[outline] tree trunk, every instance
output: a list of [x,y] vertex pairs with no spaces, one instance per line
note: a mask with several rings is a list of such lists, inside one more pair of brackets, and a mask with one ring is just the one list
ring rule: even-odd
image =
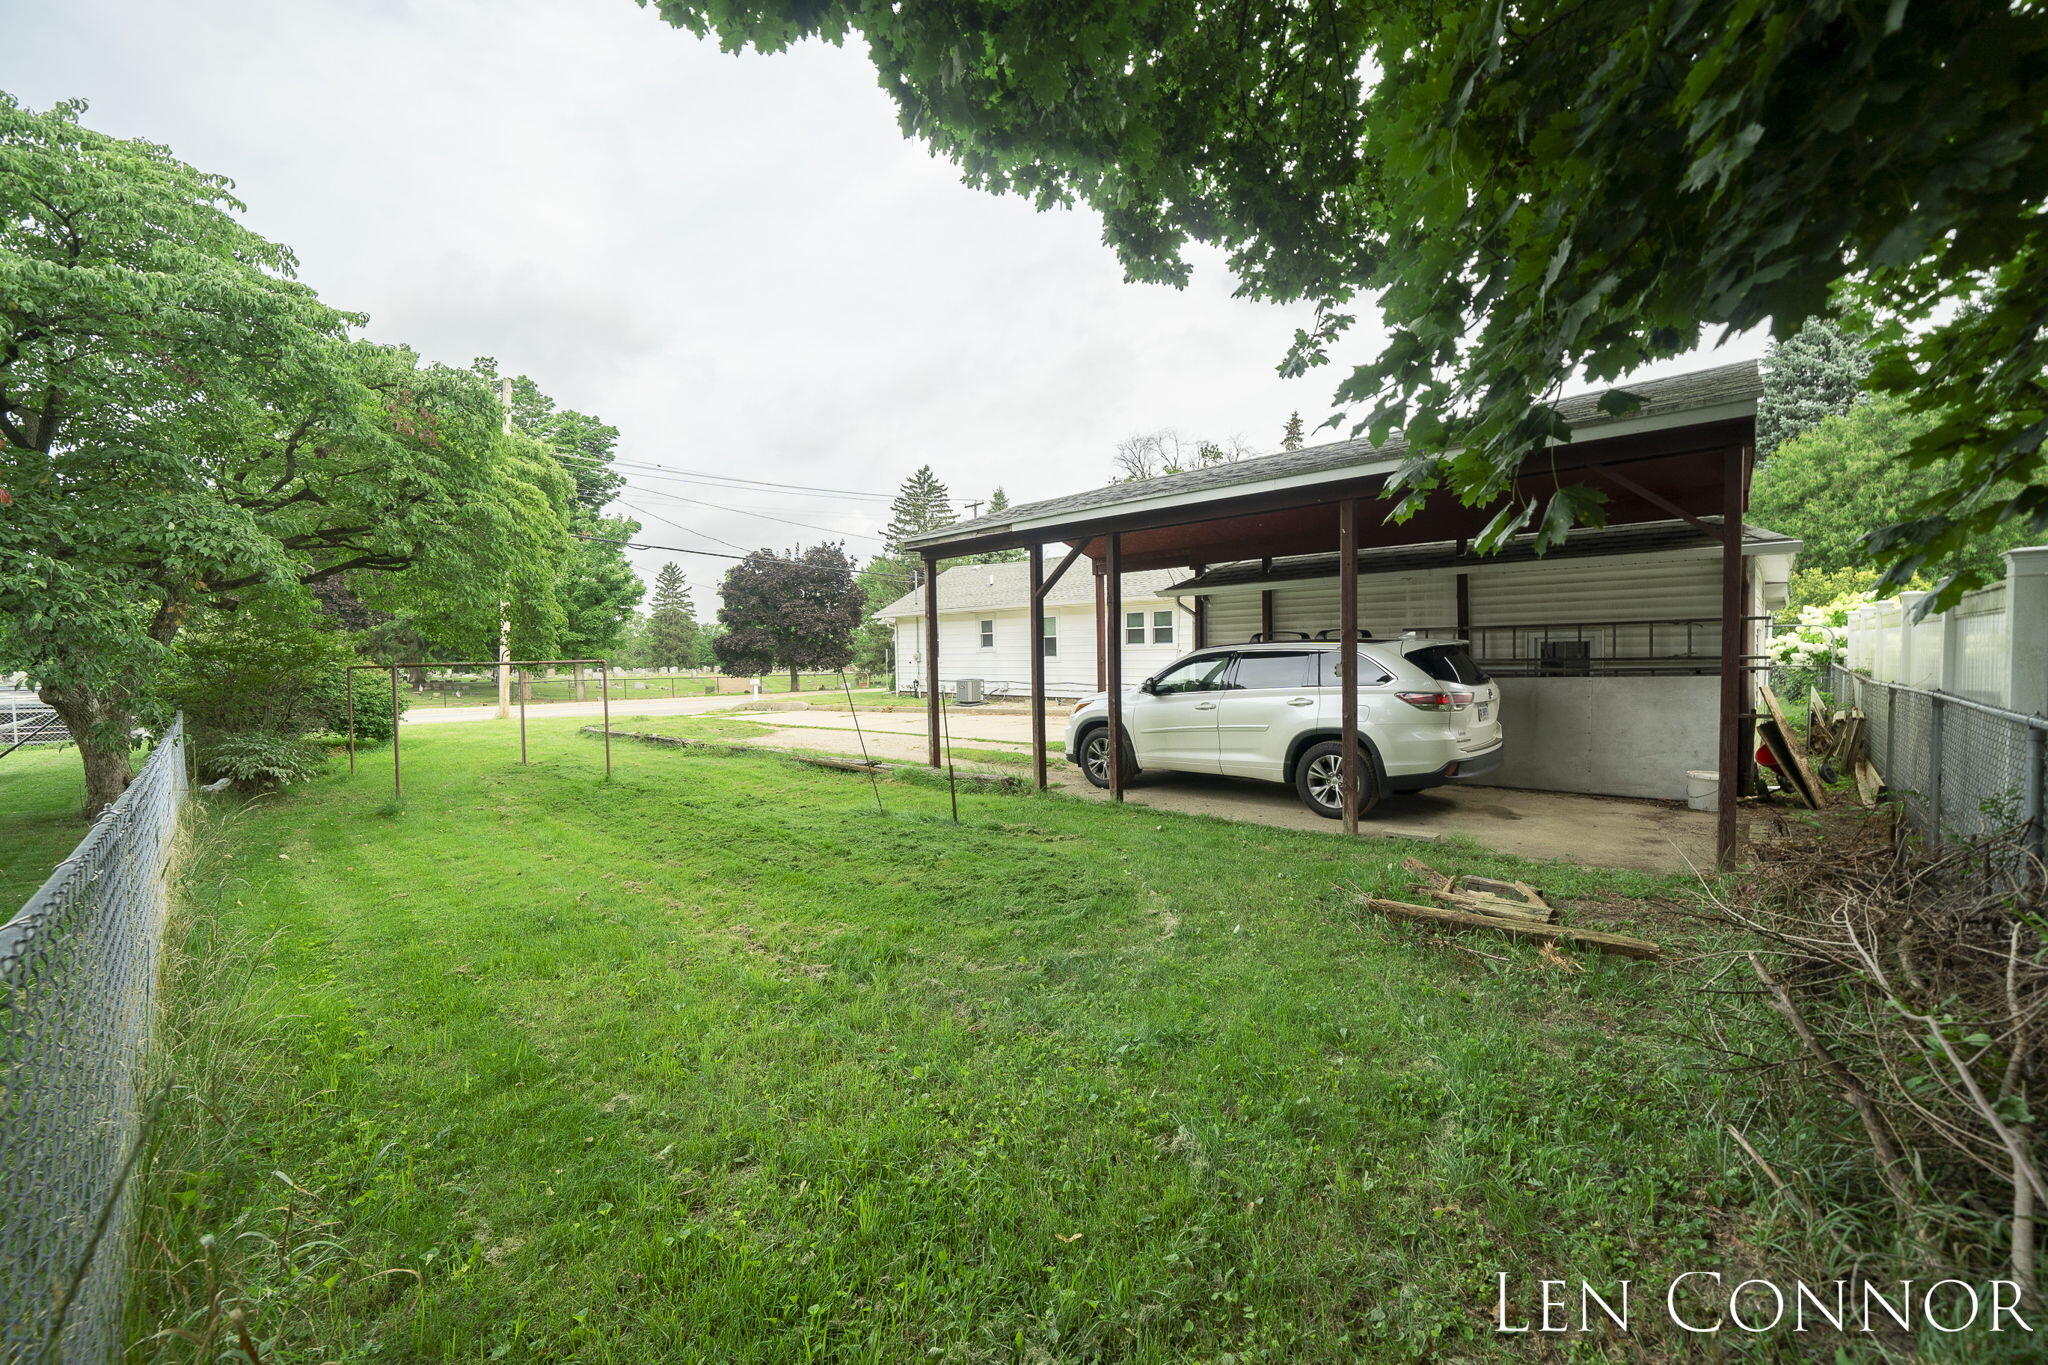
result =
[[123,793],[133,777],[130,753],[131,716],[126,705],[82,686],[42,687],[37,695],[61,717],[80,751],[86,783],[85,816],[91,820]]
[[790,690],[792,694],[797,693],[800,689],[800,682],[798,670],[795,666],[791,666],[790,671]]

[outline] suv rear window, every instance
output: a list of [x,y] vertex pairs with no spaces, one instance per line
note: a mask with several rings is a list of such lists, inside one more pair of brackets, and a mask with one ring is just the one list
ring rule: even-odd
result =
[[1467,647],[1460,645],[1439,645],[1409,651],[1407,657],[1426,672],[1433,680],[1470,685],[1484,684],[1490,678],[1471,656]]
[[[1340,652],[1335,649],[1319,653],[1316,685],[1320,687],[1342,687],[1338,672],[1342,662]],[[1391,681],[1393,676],[1378,660],[1361,651],[1359,655],[1361,686],[1375,686]]]

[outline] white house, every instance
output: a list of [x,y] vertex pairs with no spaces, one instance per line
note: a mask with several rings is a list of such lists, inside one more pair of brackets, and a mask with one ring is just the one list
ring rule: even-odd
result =
[[[1028,695],[1029,664],[1028,564],[1021,562],[955,565],[939,574],[940,687],[950,692],[961,678],[979,678],[990,695]],[[1067,574],[1048,594],[1045,613],[1046,692],[1051,697],[1077,697],[1098,689],[1098,647],[1094,579],[1086,572]],[[1143,676],[1193,648],[1192,608],[1166,595],[1165,588],[1186,574],[1175,570],[1156,570],[1122,575],[1122,642],[1128,676]],[[923,588],[918,588],[877,612],[892,628],[898,690],[917,690],[924,674]]]

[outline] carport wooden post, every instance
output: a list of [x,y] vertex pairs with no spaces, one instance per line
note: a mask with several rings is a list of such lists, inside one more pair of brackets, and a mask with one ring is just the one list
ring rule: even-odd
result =
[[1717,862],[1724,867],[1732,861],[1737,843],[1737,804],[1746,742],[1742,723],[1744,711],[1743,690],[1747,681],[1747,661],[1744,650],[1745,614],[1742,547],[1743,477],[1747,451],[1732,445],[1724,451],[1722,475],[1722,526],[1720,680],[1719,710],[1720,732],[1717,786]]
[[1031,703],[1031,738],[1033,773],[1036,788],[1042,791],[1048,787],[1047,760],[1047,730],[1045,714],[1045,691],[1043,545],[1035,542],[1028,547],[1028,580],[1029,602],[1028,639]]
[[1096,686],[1099,691],[1107,688],[1107,653],[1109,637],[1108,618],[1109,609],[1105,594],[1103,565],[1099,561],[1093,566],[1095,576],[1094,585],[1096,665]]
[[1100,617],[1106,624],[1115,621],[1117,626],[1105,630],[1109,643],[1101,656],[1104,662],[1109,744],[1109,779],[1112,800],[1122,802],[1124,797],[1122,702],[1122,646],[1124,633],[1120,625],[1122,610],[1121,583],[1121,534],[1113,532],[1106,537],[1102,576],[1098,579],[1107,609]]
[[1339,621],[1342,737],[1341,794],[1343,829],[1348,836],[1359,832],[1358,806],[1361,787],[1360,752],[1357,742],[1359,669],[1357,665],[1358,613],[1358,561],[1359,535],[1357,498],[1344,498],[1339,504]]
[[934,554],[927,553],[923,557],[925,579],[924,586],[925,676],[927,696],[928,763],[934,770],[942,766],[940,701],[939,690],[938,561]]

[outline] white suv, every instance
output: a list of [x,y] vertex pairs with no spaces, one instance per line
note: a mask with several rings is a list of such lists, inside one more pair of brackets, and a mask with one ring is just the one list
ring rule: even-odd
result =
[[[1123,706],[1125,778],[1141,770],[1170,770],[1251,778],[1293,784],[1307,808],[1329,818],[1341,816],[1341,684],[1336,676],[1340,644],[1298,640],[1199,649],[1126,690]],[[1361,812],[1369,811],[1385,792],[1412,791],[1477,776],[1498,766],[1503,749],[1497,685],[1475,664],[1464,641],[1406,634],[1396,639],[1370,639],[1359,643],[1359,740],[1367,761],[1361,776]],[[1067,726],[1067,753],[1094,786],[1109,785],[1109,759],[1106,692],[1077,703]]]

